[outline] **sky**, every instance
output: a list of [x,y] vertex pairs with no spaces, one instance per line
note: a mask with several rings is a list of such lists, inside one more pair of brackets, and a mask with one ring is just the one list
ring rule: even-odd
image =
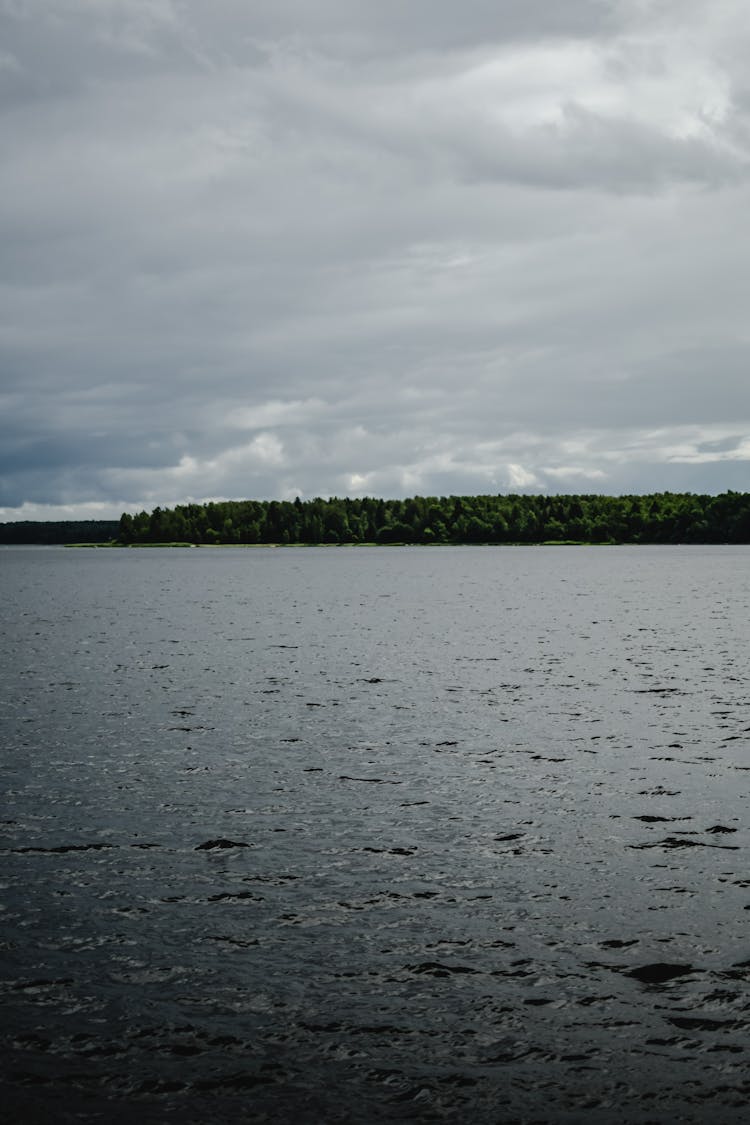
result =
[[97,518],[209,499],[528,493],[750,490],[750,69],[750,20],[742,0],[211,0],[0,0],[0,520]]

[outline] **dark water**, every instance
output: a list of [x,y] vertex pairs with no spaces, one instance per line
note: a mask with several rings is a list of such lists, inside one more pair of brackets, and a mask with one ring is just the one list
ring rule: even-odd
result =
[[750,990],[750,873],[748,869],[750,548],[496,548],[123,551],[7,550],[0,552],[3,781],[2,1056],[5,1113],[10,1121],[376,1122],[737,1122],[747,1120]]

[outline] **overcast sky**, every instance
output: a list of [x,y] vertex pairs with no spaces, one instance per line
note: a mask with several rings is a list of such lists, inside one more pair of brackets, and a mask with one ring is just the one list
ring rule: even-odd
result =
[[744,0],[225,0],[0,0],[0,519],[99,517],[202,499],[519,492],[629,492],[750,490],[750,191],[750,23]]

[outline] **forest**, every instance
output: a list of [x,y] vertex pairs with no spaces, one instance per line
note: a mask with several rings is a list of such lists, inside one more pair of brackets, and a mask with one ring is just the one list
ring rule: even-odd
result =
[[0,545],[34,544],[39,545],[62,545],[82,543],[106,542],[117,539],[119,532],[118,520],[71,520],[69,521],[21,521],[0,523]]
[[635,543],[640,544],[713,543],[750,543],[750,493],[727,492],[717,496],[667,492],[616,497],[603,495],[493,495],[430,497],[417,496],[403,500],[337,498],[287,501],[252,500],[193,503],[123,515],[119,521],[20,521],[0,524],[0,544],[75,544],[107,543],[126,546],[185,543],[194,545],[437,544]]
[[717,496],[667,492],[648,495],[615,496],[597,495],[493,495],[430,497],[417,496],[402,500],[339,498],[285,501],[228,501],[184,505],[121,516],[117,537],[123,545],[174,542],[197,544],[443,544],[630,543],[653,544],[696,543],[750,543],[750,493],[728,492]]

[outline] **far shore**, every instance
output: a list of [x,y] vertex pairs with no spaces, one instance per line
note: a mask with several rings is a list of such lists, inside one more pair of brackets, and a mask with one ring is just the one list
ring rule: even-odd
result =
[[[56,544],[70,549],[112,549],[135,550],[160,548],[165,549],[280,549],[287,550],[317,548],[336,549],[385,547],[390,548],[417,547],[421,548],[474,546],[485,547],[537,547],[542,546],[571,547],[652,546],[678,546],[691,544],[678,544],[638,543],[623,541],[543,540],[535,543],[523,542],[443,542],[423,543],[397,542],[380,544],[376,542],[338,543],[280,543],[276,542],[247,544],[243,543],[211,543],[207,544],[186,542],[149,542],[125,544],[114,542]],[[701,544],[719,546],[725,544]]]

